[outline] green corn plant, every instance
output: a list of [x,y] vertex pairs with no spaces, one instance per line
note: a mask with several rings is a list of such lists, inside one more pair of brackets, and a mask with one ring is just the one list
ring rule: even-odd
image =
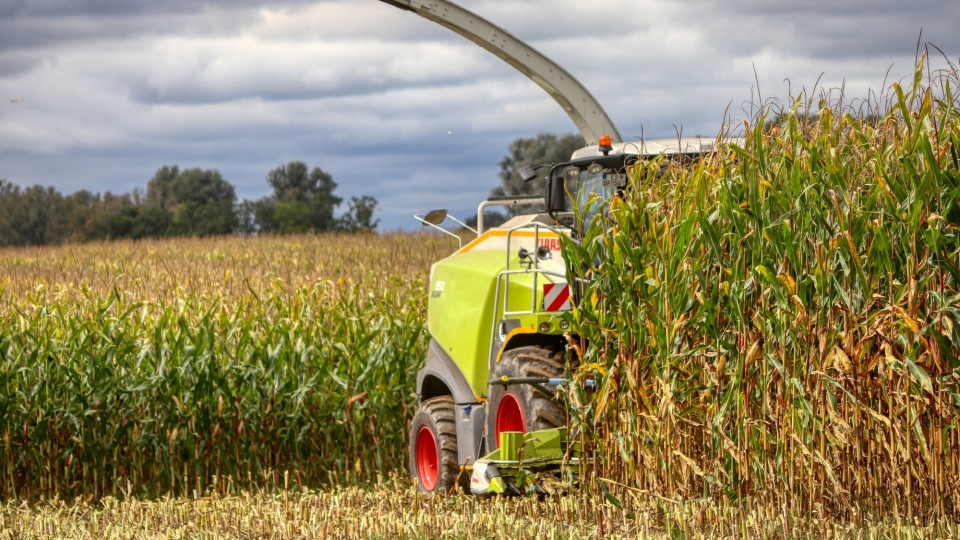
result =
[[450,252],[451,242],[433,237],[402,234],[213,239],[64,246],[37,251],[9,250],[0,253],[0,485],[5,499],[33,499],[39,496],[199,494],[216,478],[230,478],[239,486],[276,485],[283,470],[294,471],[293,481],[309,485],[367,482],[405,468],[407,425],[415,408],[414,380],[425,353],[425,278],[431,262]]
[[884,115],[857,115],[842,103],[824,101],[815,115],[806,115],[799,100],[772,122],[763,114],[746,125],[742,144],[730,144],[692,166],[657,158],[635,166],[625,198],[602,202],[604,212],[588,226],[581,245],[564,244],[574,277],[587,280],[579,308],[572,315],[581,362],[578,377],[598,380],[597,392],[573,396],[591,464],[586,483],[628,501],[639,492],[679,501],[706,498],[731,504],[784,508],[807,515],[836,515],[846,519],[893,515],[918,521],[960,517],[960,122],[952,74],[924,84],[922,61],[911,87],[895,85]]

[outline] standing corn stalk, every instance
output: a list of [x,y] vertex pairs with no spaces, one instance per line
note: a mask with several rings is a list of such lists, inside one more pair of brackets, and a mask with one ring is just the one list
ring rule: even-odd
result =
[[635,167],[626,197],[604,203],[615,225],[607,227],[596,217],[581,246],[564,246],[580,277],[590,278],[574,321],[584,349],[580,375],[602,381],[589,406],[579,411],[595,461],[593,481],[627,501],[654,493],[669,499],[711,498],[858,519],[865,515],[895,515],[920,519],[960,516],[960,227],[960,120],[951,79],[943,78],[939,95],[922,85],[922,60],[910,89],[895,85],[889,113],[872,119],[853,116],[841,106],[823,106],[813,119],[798,113],[799,101],[773,130],[761,116],[747,132],[744,145],[713,156],[690,168],[656,160]]

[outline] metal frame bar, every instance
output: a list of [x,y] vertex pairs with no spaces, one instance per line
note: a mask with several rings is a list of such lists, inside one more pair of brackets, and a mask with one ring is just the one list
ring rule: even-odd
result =
[[[531,467],[535,467],[543,463],[548,464],[556,460],[552,459],[535,458],[531,459],[526,459],[522,461],[514,460],[489,460],[489,463],[495,465],[503,465],[507,466],[525,464]],[[570,457],[567,461],[568,464],[573,465],[579,465],[581,459],[577,457]]]
[[[565,280],[567,276],[549,272],[543,271],[539,269],[539,260],[536,256],[536,246],[531,254],[534,272],[533,281],[531,305],[531,310],[528,312],[508,312],[507,309],[509,305],[509,283],[511,252],[511,241],[513,233],[525,229],[534,229],[534,245],[539,246],[539,239],[540,229],[544,228],[558,235],[564,235],[563,231],[545,224],[534,222],[525,224],[509,229],[507,235],[506,260],[505,271],[500,273],[507,276],[504,297],[503,316],[509,314],[514,315],[533,314],[537,312],[536,299],[537,296],[538,274],[543,273],[556,276]],[[528,270],[532,270],[528,266]]]
[[[500,319],[509,316],[534,314],[538,312],[536,304],[537,296],[537,278],[539,273],[565,280],[566,276],[555,272],[539,269],[539,261],[535,252],[531,253],[533,266],[525,269],[510,270],[511,250],[511,240],[513,232],[534,228],[534,244],[538,243],[539,237],[539,230],[543,228],[559,235],[565,235],[564,230],[548,225],[534,222],[521,225],[509,229],[507,234],[506,261],[505,269],[498,274],[496,286],[494,306],[494,314],[490,340],[491,351],[497,337],[498,326]],[[531,311],[508,311],[509,303],[509,276],[517,274],[530,274],[534,274],[534,282],[532,292]],[[504,292],[501,317],[497,318],[497,311],[500,307],[501,288]]]
[[[462,239],[457,235],[443,228],[436,224],[431,223],[422,218],[427,214],[415,214],[413,217],[425,225],[429,226],[457,239],[459,247],[458,249],[462,248]],[[459,220],[448,214],[443,218],[445,219],[449,218],[472,232],[477,233],[477,231],[463,223]]]
[[[551,398],[555,397],[555,393],[542,385],[556,386],[569,380],[562,378],[534,378],[516,378],[494,379],[489,380],[487,385],[498,385],[507,386],[525,384],[530,385]],[[595,380],[584,380],[586,388],[591,388],[595,387]]]
[[478,236],[484,232],[484,211],[487,207],[500,206],[507,207],[527,205],[532,205],[541,203],[546,205],[545,199],[541,197],[521,195],[516,197],[508,197],[489,199],[482,201],[478,207],[477,216],[477,231]]
[[463,227],[464,228],[478,235],[479,235],[479,231],[469,226],[453,216],[448,214],[446,217],[452,220]]

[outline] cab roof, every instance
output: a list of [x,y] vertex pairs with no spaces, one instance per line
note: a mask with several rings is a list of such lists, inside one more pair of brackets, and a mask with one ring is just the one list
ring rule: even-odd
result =
[[[644,156],[673,155],[683,154],[687,155],[700,154],[711,152],[716,148],[717,140],[713,138],[674,138],[672,139],[664,139],[624,142],[612,144],[612,149],[608,155],[619,155],[624,154]],[[583,158],[604,156],[597,145],[592,145],[576,150],[571,157],[571,161]],[[723,143],[742,143],[742,139],[725,139]]]

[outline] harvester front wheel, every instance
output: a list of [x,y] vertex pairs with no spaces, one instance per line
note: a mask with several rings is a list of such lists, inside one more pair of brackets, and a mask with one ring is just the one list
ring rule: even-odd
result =
[[409,451],[411,478],[417,481],[419,491],[427,494],[447,493],[455,483],[459,471],[455,416],[455,405],[452,396],[442,396],[425,400],[420,406],[411,424]]
[[[528,432],[560,427],[566,424],[566,412],[560,403],[530,385],[522,384],[506,386],[494,384],[489,388],[487,407],[487,449],[491,450],[499,448],[500,432],[517,431]],[[509,378],[562,378],[565,372],[564,350],[557,351],[537,346],[525,346],[505,351],[498,362],[494,367],[492,379],[500,380],[505,375]]]

